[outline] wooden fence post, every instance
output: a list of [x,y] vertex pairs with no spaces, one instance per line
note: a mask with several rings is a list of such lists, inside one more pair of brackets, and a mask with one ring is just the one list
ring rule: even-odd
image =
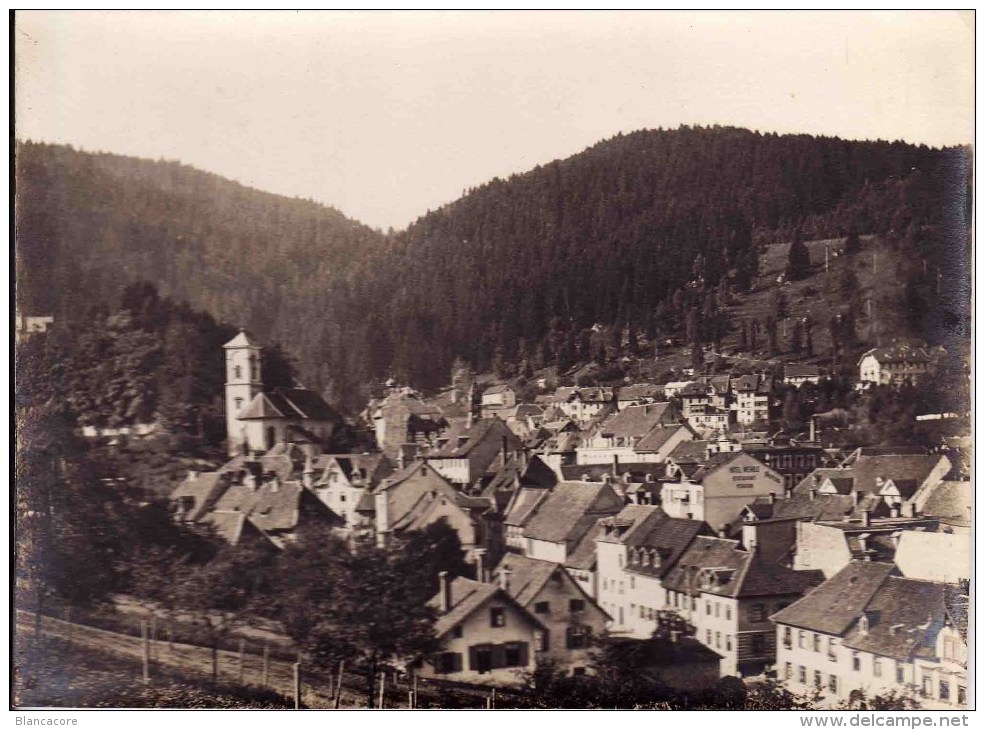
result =
[[491,708],[495,710],[496,696],[496,689],[492,687],[491,694]]
[[150,682],[150,650],[148,630],[148,623],[146,619],[141,619],[141,626],[142,652],[143,680],[146,684]]
[[300,662],[295,662],[293,666],[294,692],[294,709],[299,710],[301,705],[301,666]]
[[385,671],[380,673],[379,680],[380,678],[380,687],[378,705],[378,709],[383,709],[384,705],[385,683],[386,676]]
[[413,692],[414,706],[416,709],[418,702],[418,678],[415,670],[413,673]]
[[239,683],[241,686],[244,682],[245,662],[245,639],[240,637],[239,644]]
[[341,700],[342,688],[344,669],[344,660],[340,660],[339,671],[337,683],[337,688],[334,703],[334,709],[339,709]]
[[410,709],[414,709],[414,697],[413,690],[408,690],[408,708]]
[[264,687],[268,687],[269,681],[269,646],[266,642],[263,647],[262,662],[262,672],[261,685]]

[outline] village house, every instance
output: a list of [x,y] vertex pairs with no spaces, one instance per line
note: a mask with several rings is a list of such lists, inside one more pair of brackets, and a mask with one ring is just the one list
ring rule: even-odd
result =
[[797,364],[785,364],[783,370],[783,384],[799,387],[806,383],[818,384],[820,377],[820,370],[817,365]]
[[20,342],[34,335],[45,333],[54,323],[54,316],[34,316],[24,315],[19,312],[15,312],[15,342]]
[[556,389],[552,403],[569,418],[582,427],[613,406],[614,400],[613,389],[606,387],[564,387]]
[[442,644],[441,651],[422,663],[418,670],[418,675],[492,686],[507,686],[521,684],[524,673],[534,670],[536,662],[536,652],[542,641],[541,637],[546,628],[535,616],[498,585],[459,577],[453,578],[443,571],[439,578],[439,593],[428,602],[439,614],[435,623],[435,634]]
[[773,437],[764,442],[748,442],[742,444],[742,450],[754,456],[782,476],[784,485],[784,492],[788,493],[807,476],[824,464],[824,452],[819,443],[814,441],[814,421],[811,420],[811,437],[804,443],[789,438]]
[[737,540],[697,536],[663,580],[669,606],[693,627],[695,638],[720,655],[722,675],[756,675],[774,663],[776,658],[775,634],[768,616],[791,604],[824,578],[817,571],[794,571],[776,564],[758,555],[755,544],[743,544]]
[[735,420],[740,425],[747,426],[756,423],[767,423],[770,419],[769,407],[770,391],[770,380],[763,374],[751,374],[735,378],[732,384],[734,399],[731,407],[735,414]]
[[829,703],[852,700],[857,690],[869,696],[892,692],[916,694],[922,709],[959,709],[967,706],[967,626],[968,596],[965,587],[900,577],[892,564],[855,561],[814,590],[772,616],[776,631],[778,677],[795,693],[819,689]]
[[[376,525],[377,542],[385,545],[391,536],[410,530],[419,530],[440,520],[446,521],[457,533],[468,562],[477,564],[486,556],[495,561],[505,548],[493,506],[489,500],[465,495],[458,490],[426,460],[412,463],[383,479],[373,493],[372,517]],[[368,506],[360,506],[360,511],[368,512]]]
[[863,354],[858,362],[860,383],[880,385],[891,384],[897,385],[907,382],[917,382],[933,371],[933,362],[929,353],[923,348],[906,345],[896,345],[888,347],[879,347],[871,349]]
[[451,482],[463,487],[484,486],[483,479],[488,480],[509,458],[522,450],[524,444],[498,417],[478,420],[475,424],[451,437],[443,446],[428,453],[427,457],[429,464]]
[[269,392],[264,391],[261,370],[261,347],[253,342],[242,329],[238,335],[224,345],[226,368],[225,401],[228,453],[232,456],[246,452],[263,453],[287,438],[289,429],[300,429],[314,440],[323,443],[329,439],[341,418],[318,393],[301,387],[276,388]]
[[596,537],[598,600],[612,618],[611,632],[642,639],[651,637],[657,627],[660,611],[668,604],[661,581],[695,537],[700,534],[711,534],[706,525],[700,521],[671,518],[659,506],[630,504],[625,506],[618,514],[599,520],[600,531]]
[[205,473],[191,472],[173,491],[170,497],[176,520],[214,530],[217,535],[233,545],[240,545],[252,540],[268,543],[277,548],[282,548],[295,539],[298,530],[307,526],[342,527],[345,522],[298,479],[291,479],[292,473],[296,473],[298,465],[287,453],[273,453],[258,458],[236,457],[218,471]]
[[365,515],[357,512],[357,507],[366,500],[372,501],[372,493],[382,480],[393,472],[393,466],[383,454],[325,454],[314,457],[305,467],[304,482],[333,512],[341,517],[350,530],[371,526]]
[[950,461],[941,454],[870,454],[856,452],[843,462],[841,468],[816,469],[793,489],[796,494],[840,494],[855,495],[856,501],[871,500],[875,506],[871,516],[914,516],[920,513],[933,492],[939,487],[951,469]]
[[624,502],[609,484],[602,483],[580,482],[559,482],[539,504],[522,531],[526,542],[524,553],[529,557],[564,564],[568,556],[600,517],[616,514],[622,509]]
[[543,417],[544,409],[535,404],[521,403],[512,408],[505,411],[502,416],[506,424],[520,439],[525,441],[539,430]]
[[593,637],[603,636],[609,617],[561,565],[510,553],[503,557],[493,573],[492,580],[515,599],[517,603],[533,614],[544,627],[539,645],[536,649],[539,658],[550,660],[568,674],[585,674],[589,668]]
[[783,493],[783,480],[775,471],[745,452],[713,454],[690,475],[681,474],[681,481],[665,481],[661,490],[661,505],[668,514],[674,517],[693,519],[706,522],[715,530],[720,530],[739,516],[744,508],[758,497],[767,497]]
[[647,383],[641,383],[624,386],[618,389],[616,402],[619,410],[622,410],[628,406],[635,405],[639,405],[661,401],[665,398],[663,386]]
[[936,531],[914,529],[901,532],[897,544],[894,561],[903,577],[920,580],[930,580],[958,585],[971,579],[973,547],[970,535],[966,533],[958,534]]
[[454,402],[455,412],[466,410],[465,416],[448,417],[439,406],[425,401],[415,392],[408,388],[399,388],[393,385],[382,400],[370,402],[365,415],[372,425],[377,447],[391,460],[395,460],[406,444],[416,445],[414,451],[438,447],[453,426],[462,427],[471,415],[468,404]]
[[516,392],[507,384],[500,383],[488,386],[482,393],[481,400],[481,418],[490,418],[494,416],[505,416],[506,412],[514,408],[517,402]]
[[622,462],[631,463],[649,462],[661,463],[680,442],[693,439],[695,435],[693,430],[679,422],[675,407],[667,402],[630,406],[609,416],[587,435],[578,449],[576,460],[578,464],[610,464],[617,459]]

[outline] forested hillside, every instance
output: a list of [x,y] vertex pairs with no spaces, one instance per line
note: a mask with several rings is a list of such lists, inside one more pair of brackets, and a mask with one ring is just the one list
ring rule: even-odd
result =
[[[934,150],[905,144],[759,134],[736,128],[686,128],[621,134],[572,157],[473,190],[388,239],[316,204],[264,194],[177,164],[80,153],[60,146],[18,145],[18,206],[19,300],[25,309],[69,319],[114,295],[131,280],[148,278],[165,293],[280,343],[297,358],[303,380],[345,407],[358,406],[371,382],[392,373],[426,389],[443,383],[455,356],[465,357],[480,371],[500,362],[525,362],[532,367],[605,357],[587,331],[595,322],[626,332],[631,341],[656,335],[713,342],[738,331],[728,315],[729,305],[757,282],[762,246],[774,242],[846,237],[849,233],[879,234],[902,251],[919,253],[912,270],[892,272],[910,281],[907,291],[925,310],[909,324],[916,335],[942,331],[941,322],[963,335],[967,326],[970,153],[967,149]],[[938,274],[948,283],[941,295]]]

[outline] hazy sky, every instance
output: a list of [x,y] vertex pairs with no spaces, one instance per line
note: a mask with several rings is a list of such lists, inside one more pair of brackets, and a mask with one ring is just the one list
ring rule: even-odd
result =
[[574,153],[617,132],[685,124],[729,124],[767,131],[829,134],[852,138],[900,139],[932,145],[967,143],[973,140],[974,16],[969,12],[540,12],[536,13],[364,12],[36,12],[17,13],[17,136],[145,157],[175,159],[270,192],[313,198],[373,226],[401,228],[426,211],[457,198],[465,188]]

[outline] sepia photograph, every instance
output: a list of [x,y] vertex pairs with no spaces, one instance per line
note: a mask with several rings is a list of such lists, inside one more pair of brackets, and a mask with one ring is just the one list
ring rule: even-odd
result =
[[11,412],[10,704],[21,725],[89,709],[799,711],[802,726],[832,711],[930,718],[943,727],[974,710],[973,272],[976,11],[520,11],[11,10],[10,206]]

